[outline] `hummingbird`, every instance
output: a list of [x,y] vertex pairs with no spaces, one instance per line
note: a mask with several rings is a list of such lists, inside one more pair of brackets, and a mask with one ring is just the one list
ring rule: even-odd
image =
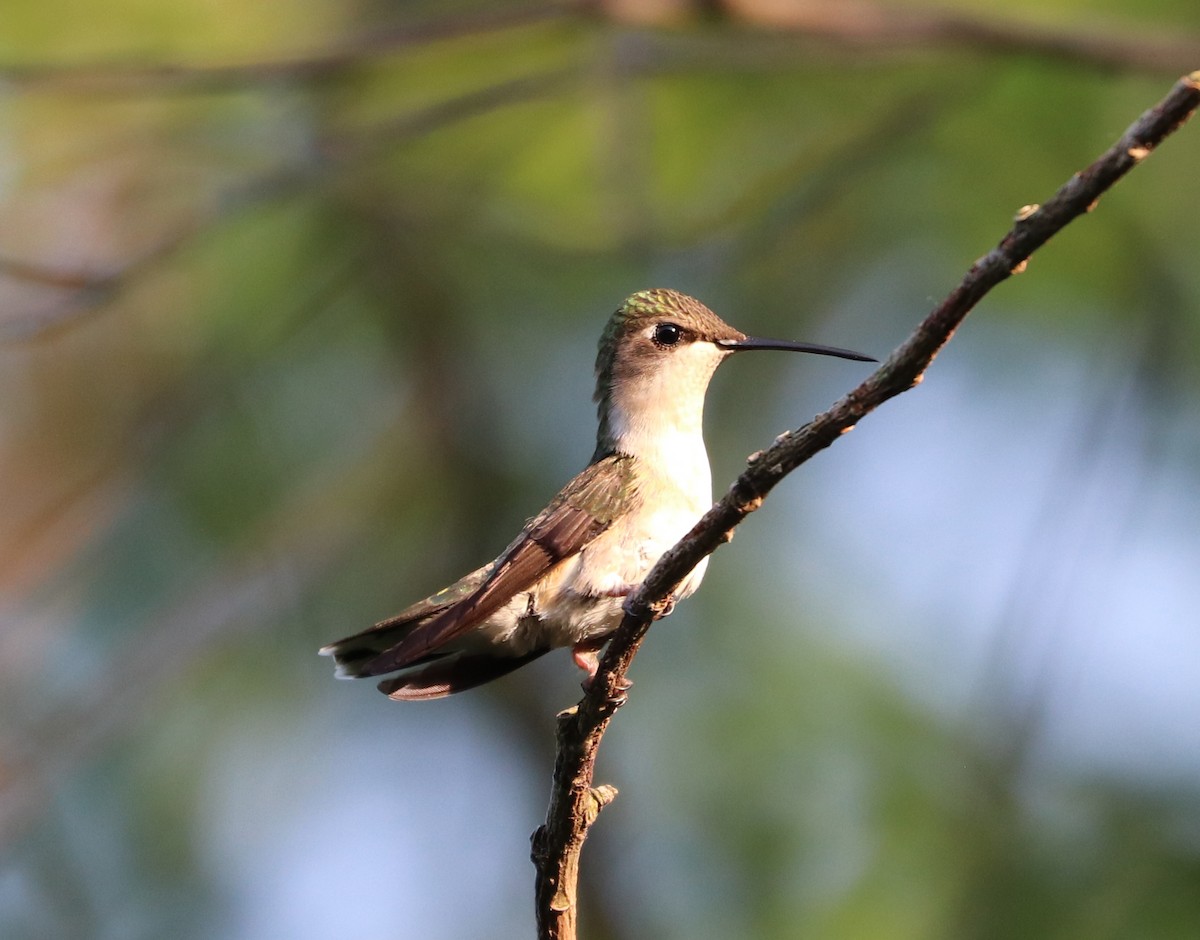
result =
[[[736,353],[759,350],[789,350],[870,362],[871,357],[845,349],[747,336],[729,325],[698,300],[667,288],[633,293],[611,316],[601,337],[595,367],[599,424],[593,457],[495,560],[366,630],[325,646],[319,653],[334,658],[339,678],[384,677],[378,688],[395,701],[440,698],[497,679],[558,647],[571,647],[575,664],[586,673],[585,686],[596,675],[599,651],[622,620],[624,599],[635,591],[661,555],[687,533],[711,505],[711,472],[701,429],[705,393],[717,365]],[[707,563],[704,558],[669,597],[666,610],[699,588]]]

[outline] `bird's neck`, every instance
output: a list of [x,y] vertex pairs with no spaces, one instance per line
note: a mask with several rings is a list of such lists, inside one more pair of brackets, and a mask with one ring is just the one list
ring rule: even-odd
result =
[[705,382],[698,388],[673,388],[668,394],[661,386],[661,382],[648,381],[628,383],[605,391],[600,400],[600,421],[595,459],[614,453],[628,454],[638,459],[640,471],[684,493],[703,510],[711,501],[711,474],[702,431]]

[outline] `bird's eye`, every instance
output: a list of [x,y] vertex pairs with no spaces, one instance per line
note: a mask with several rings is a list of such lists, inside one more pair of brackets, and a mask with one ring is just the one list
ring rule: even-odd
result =
[[656,325],[653,335],[653,341],[658,345],[664,347],[670,347],[678,344],[682,337],[683,333],[683,329],[676,324],[667,322]]

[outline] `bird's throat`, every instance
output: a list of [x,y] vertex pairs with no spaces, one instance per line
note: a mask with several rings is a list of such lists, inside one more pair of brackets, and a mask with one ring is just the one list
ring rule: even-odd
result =
[[624,453],[637,458],[640,474],[649,478],[642,481],[644,486],[681,490],[691,502],[705,509],[711,503],[711,473],[702,431],[703,417],[703,390],[698,394],[658,395],[659,389],[627,387],[602,400],[600,430],[597,452]]

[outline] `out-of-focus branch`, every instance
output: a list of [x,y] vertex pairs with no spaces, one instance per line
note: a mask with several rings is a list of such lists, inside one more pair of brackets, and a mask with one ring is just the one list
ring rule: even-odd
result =
[[129,283],[158,262],[174,253],[198,229],[193,225],[189,225],[167,237],[143,254],[123,264],[120,268],[104,272],[90,272],[84,269],[61,269],[13,258],[0,257],[0,276],[28,282],[58,291],[60,296],[49,307],[31,312],[23,311],[10,318],[0,319],[0,345],[43,338],[53,333],[56,327],[73,324],[86,314],[100,309]]
[[[7,846],[37,815],[53,788],[52,784],[152,710],[146,705],[162,694],[192,665],[223,641],[278,616],[297,602],[300,587],[327,573],[339,562],[353,533],[331,505],[329,479],[304,488],[265,521],[247,543],[248,548],[218,570],[203,574],[201,582],[169,604],[129,642],[121,655],[95,673],[94,681],[34,726],[21,729],[18,739],[0,741],[0,850]],[[322,526],[311,525],[318,512],[326,518]],[[304,520],[305,535],[297,538],[298,520]]]
[[320,142],[320,150],[323,157],[340,165],[348,160],[359,159],[386,145],[390,146],[427,135],[447,126],[506,107],[561,94],[582,76],[576,66],[546,70],[495,83],[480,89],[464,93],[396,116],[356,133],[327,137]]
[[1032,253],[1077,217],[1091,210],[1099,197],[1142,160],[1200,106],[1200,70],[1182,78],[1159,104],[1143,114],[1106,153],[1063,185],[1044,205],[1023,207],[1009,232],[993,250],[975,262],[957,286],[868,379],[802,428],[781,434],[770,447],[751,456],[746,470],[686,536],[662,557],[626,604],[626,616],[609,643],[594,681],[578,705],[559,716],[557,757],[546,823],[534,833],[532,857],[536,868],[536,908],[539,940],[572,940],[576,935],[576,893],[580,852],[588,831],[599,811],[616,795],[613,787],[593,787],[594,761],[602,738],[629,685],[625,675],[654,618],[671,593],[698,562],[730,538],[733,528],[760,506],[773,487],[789,473],[829,445],[882,403],[918,384],[929,365],[974,306],[995,286],[1023,269]]
[[39,285],[58,292],[52,303],[40,309],[0,315],[0,346],[46,339],[61,330],[73,327],[89,315],[100,310],[147,274],[178,255],[213,226],[239,212],[291,194],[310,182],[310,178],[285,168],[240,183],[233,187],[209,208],[198,212],[138,254],[109,270],[65,269],[0,255],[0,276]]
[[23,90],[45,90],[105,94],[140,94],[150,92],[211,92],[277,82],[283,80],[303,82],[327,79],[362,65],[366,60],[429,43],[490,33],[581,14],[593,6],[591,0],[553,0],[520,7],[495,6],[473,11],[462,11],[420,22],[382,29],[342,42],[332,49],[282,60],[223,65],[192,65],[173,63],[130,64],[6,65],[0,62],[0,80]]
[[15,312],[0,318],[0,345],[45,339],[86,319],[156,268],[177,255],[217,224],[269,202],[291,196],[307,187],[315,187],[356,161],[368,158],[386,146],[395,146],[472,117],[557,93],[579,77],[575,68],[548,70],[497,83],[409,111],[393,119],[358,132],[321,137],[314,148],[315,163],[301,171],[289,164],[235,184],[209,207],[164,236],[150,248],[110,270],[63,269],[0,254],[0,276],[31,283],[57,292],[52,302],[36,310]]
[[[866,0],[848,3],[825,0],[665,0],[632,4],[618,0],[553,0],[521,7],[455,13],[351,39],[329,50],[285,60],[228,65],[137,64],[0,65],[0,80],[20,90],[115,94],[235,90],[289,80],[304,82],[332,78],[371,59],[406,48],[557,20],[589,16],[621,23],[676,24],[705,13],[760,28],[740,33],[734,42],[693,31],[685,43],[663,43],[647,30],[620,63],[620,78],[704,69],[787,69],[800,60],[792,37],[801,36],[882,52],[937,46],[961,46],[1004,54],[1031,54],[1101,67],[1164,71],[1200,60],[1200,39],[1041,27],[1009,19],[975,17],[933,9],[896,8]],[[157,264],[173,256],[218,221],[277,194],[319,181],[348,163],[475,116],[523,102],[563,94],[587,78],[577,66],[547,70],[494,83],[408,112],[370,127],[318,135],[313,164],[299,175],[292,166],[242,184],[215,209],[184,225],[148,251],[108,271],[63,270],[41,263],[0,255],[0,276],[45,287],[52,298],[36,310],[13,313],[0,322],[0,343],[29,341],[70,327],[99,310]]]
[[858,0],[694,0],[691,4],[674,0],[606,0],[603,7],[609,18],[645,25],[676,24],[697,8],[733,22],[769,31],[833,42],[855,51],[892,53],[909,49],[960,48],[1003,55],[1032,55],[1054,60],[1109,69],[1136,70],[1168,74],[1189,69],[1200,59],[1200,36],[1129,31],[1115,24],[1085,23],[1059,27],[1026,21],[1013,16],[977,15],[956,11],[935,4],[925,7]]
[[[857,0],[554,0],[514,8],[500,7],[458,12],[346,39],[329,49],[278,60],[231,64],[144,63],[0,64],[0,81],[21,90],[106,94],[187,93],[235,90],[287,81],[303,83],[331,79],[361,66],[365,61],[423,45],[554,21],[593,19],[634,26],[677,26],[714,15],[736,24],[759,28],[773,35],[805,36],[868,52],[892,52],[917,48],[956,47],[1000,54],[1028,54],[1077,64],[1160,73],[1187,69],[1200,57],[1200,37],[1134,32],[1113,25],[1045,26],[1011,17],[969,15],[933,6],[923,8]],[[769,65],[775,60],[752,47],[752,63]],[[754,37],[738,36],[743,52]]]

